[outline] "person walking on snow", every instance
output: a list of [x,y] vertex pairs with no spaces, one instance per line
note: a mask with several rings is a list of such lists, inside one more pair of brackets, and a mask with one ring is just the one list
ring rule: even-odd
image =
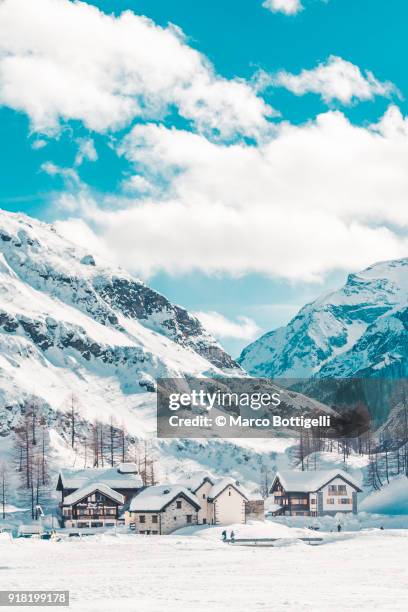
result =
[[223,542],[225,542],[227,538],[227,534],[226,530],[223,530],[222,535],[221,533]]
[[337,530],[340,534],[342,528],[340,523],[339,525],[338,523]]
[[230,540],[233,543],[235,540],[235,536],[234,531],[231,531]]

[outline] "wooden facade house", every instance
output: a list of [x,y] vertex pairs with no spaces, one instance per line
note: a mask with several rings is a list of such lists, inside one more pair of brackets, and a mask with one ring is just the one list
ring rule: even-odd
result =
[[62,526],[69,528],[84,528],[111,527],[123,522],[120,516],[124,507],[143,486],[142,480],[135,464],[123,463],[113,468],[106,468],[71,470],[61,470],[58,480],[57,489],[61,494],[60,512]]
[[294,516],[311,516],[334,515],[338,513],[357,513],[357,494],[362,491],[357,482],[347,473],[341,470],[294,471],[280,471],[276,473],[270,490],[270,494],[272,503],[268,505],[272,514]]

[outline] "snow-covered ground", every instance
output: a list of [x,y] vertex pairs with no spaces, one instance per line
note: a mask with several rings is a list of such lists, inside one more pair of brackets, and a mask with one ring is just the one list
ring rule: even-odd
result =
[[117,610],[123,612],[142,610],[146,612],[166,611],[219,612],[229,609],[239,612],[274,611],[314,611],[343,610],[394,612],[408,609],[408,571],[406,563],[408,530],[372,530],[356,533],[330,534],[328,542],[315,548],[294,540],[286,546],[266,548],[232,546],[221,542],[217,530],[211,536],[208,530],[206,537],[170,536],[100,536],[62,542],[0,539],[0,583],[2,589],[69,589],[71,593],[71,609],[84,612]]

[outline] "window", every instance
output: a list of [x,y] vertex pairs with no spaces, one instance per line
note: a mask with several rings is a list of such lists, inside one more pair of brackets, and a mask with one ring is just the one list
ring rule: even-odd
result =
[[315,505],[316,504],[316,500],[315,499],[311,499],[310,501],[311,505]]
[[329,495],[345,495],[347,491],[346,485],[329,485],[328,487],[328,491]]
[[228,495],[231,496],[231,491],[229,488]]
[[204,492],[202,495],[203,500],[204,499],[206,499],[206,495]]
[[351,504],[352,502],[353,501],[349,498],[341,498],[340,501],[341,504]]
[[157,515],[153,515],[152,518],[152,523],[158,523],[158,517]]
[[145,515],[140,515],[139,518],[140,523],[145,523]]
[[181,501],[177,501],[176,503],[176,507],[177,509],[181,509],[182,507],[182,503]]
[[333,499],[335,498],[327,498],[327,504],[332,505],[334,505],[335,500]]
[[192,515],[186,515],[186,519],[188,524],[191,524],[192,522]]
[[203,518],[203,524],[206,524],[207,523],[207,519],[205,518]]

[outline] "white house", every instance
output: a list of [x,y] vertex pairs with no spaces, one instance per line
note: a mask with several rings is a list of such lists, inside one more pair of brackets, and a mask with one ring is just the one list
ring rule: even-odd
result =
[[139,533],[149,535],[169,534],[182,527],[197,524],[200,505],[195,495],[189,490],[179,485],[160,485],[147,487],[134,496],[130,502],[128,509],[124,512],[125,524],[133,527]]
[[273,504],[268,506],[275,515],[309,516],[334,515],[339,512],[350,513],[357,513],[357,493],[362,491],[357,482],[347,473],[341,470],[294,471],[280,471],[276,473],[270,492]]
[[200,509],[198,513],[198,524],[215,524],[226,525],[234,523],[244,523],[251,519],[263,520],[264,510],[262,499],[249,494],[242,486],[239,482],[230,477],[216,478],[208,472],[198,472],[182,483],[187,488],[196,496],[200,505]]

